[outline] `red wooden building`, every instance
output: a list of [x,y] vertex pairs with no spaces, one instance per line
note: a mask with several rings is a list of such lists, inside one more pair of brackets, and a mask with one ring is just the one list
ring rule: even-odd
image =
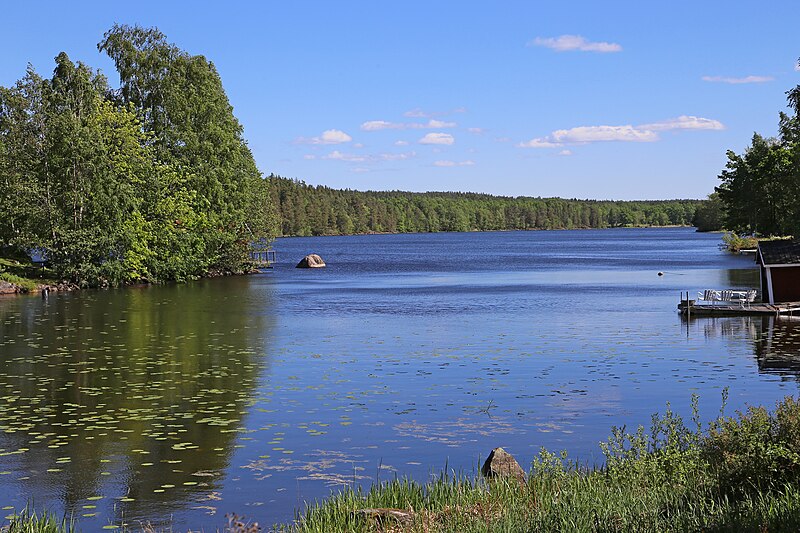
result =
[[800,302],[800,240],[777,240],[759,242],[756,258],[760,268],[761,289],[762,301],[772,304],[783,302]]

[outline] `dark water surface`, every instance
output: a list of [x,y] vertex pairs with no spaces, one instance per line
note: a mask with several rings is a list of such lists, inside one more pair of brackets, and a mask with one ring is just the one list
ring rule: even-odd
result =
[[[282,239],[275,244],[279,261],[273,273],[204,281],[178,286],[136,288],[0,300],[0,504],[7,515],[28,504],[78,516],[85,532],[144,520],[181,530],[220,527],[230,511],[265,524],[290,520],[303,501],[324,497],[333,488],[405,475],[424,480],[447,466],[470,474],[493,447],[503,445],[526,467],[542,445],[591,463],[601,461],[598,445],[613,426],[644,424],[669,401],[680,414],[688,415],[691,393],[699,394],[705,420],[718,414],[722,388],[730,388],[729,413],[750,403],[770,405],[786,394],[796,394],[800,360],[800,323],[756,318],[682,320],[675,311],[681,290],[758,287],[752,257],[730,256],[718,250],[719,234],[699,235],[688,229],[607,230],[393,235]],[[293,269],[303,254],[320,253],[329,265],[321,270]]]

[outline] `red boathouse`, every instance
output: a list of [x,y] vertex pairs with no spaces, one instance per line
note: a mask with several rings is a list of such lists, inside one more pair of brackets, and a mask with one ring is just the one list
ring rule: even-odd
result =
[[760,268],[760,274],[762,301],[772,304],[783,302],[795,302],[800,301],[800,240],[778,240],[759,242],[756,258]]

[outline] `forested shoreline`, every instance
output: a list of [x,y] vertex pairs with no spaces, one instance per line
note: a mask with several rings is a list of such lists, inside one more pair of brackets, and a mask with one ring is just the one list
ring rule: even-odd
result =
[[741,154],[728,150],[726,167],[718,176],[721,183],[698,209],[695,224],[700,231],[724,230],[755,237],[800,236],[800,85],[787,92],[788,106],[792,113],[779,112],[777,137],[767,137],[755,132],[750,143]]
[[239,272],[248,268],[250,242],[273,238],[276,225],[266,183],[257,168],[214,65],[202,56],[192,55],[171,44],[158,29],[116,25],[105,34],[97,49],[111,57],[119,73],[120,87],[114,91],[102,74],[60,52],[51,78],[41,77],[29,64],[25,76],[10,88],[0,87],[0,254],[7,257],[37,255],[49,262],[51,276],[82,286],[104,286],[143,282],[179,281],[214,273]]
[[267,178],[271,197],[281,224],[279,233],[283,236],[305,236],[389,233],[489,231],[510,230],[601,228],[639,226],[690,226],[701,200],[620,201],[525,197],[506,197],[475,193],[450,192],[359,191],[308,185],[302,181],[271,175]]

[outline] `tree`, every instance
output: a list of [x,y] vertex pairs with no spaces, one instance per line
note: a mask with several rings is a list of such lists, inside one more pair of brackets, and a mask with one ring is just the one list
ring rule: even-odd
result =
[[724,217],[724,206],[719,194],[715,192],[709,195],[707,199],[698,206],[692,219],[692,225],[696,227],[699,232],[719,231],[723,229]]

